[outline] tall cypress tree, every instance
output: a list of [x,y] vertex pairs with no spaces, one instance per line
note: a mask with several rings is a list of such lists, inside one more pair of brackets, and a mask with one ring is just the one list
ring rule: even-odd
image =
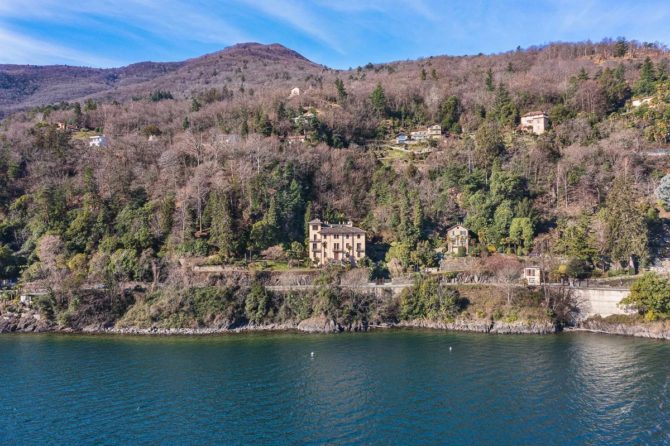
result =
[[491,68],[490,67],[487,71],[485,79],[485,83],[487,91],[492,92],[495,90],[493,72]]
[[385,115],[386,111],[387,103],[385,92],[381,84],[382,83],[377,83],[375,88],[370,95],[370,100],[373,108],[380,114]]
[[234,221],[229,203],[229,198],[227,194],[219,191],[215,191],[210,194],[208,205],[209,211],[211,218],[210,234],[209,239],[210,243],[218,248],[221,255],[228,258],[233,256],[237,250],[237,238],[234,226]]
[[637,205],[631,194],[633,187],[628,178],[622,177],[615,181],[606,201],[605,221],[607,230],[608,250],[612,259],[633,267],[635,260],[646,258],[648,246],[648,229],[645,219],[645,215]]

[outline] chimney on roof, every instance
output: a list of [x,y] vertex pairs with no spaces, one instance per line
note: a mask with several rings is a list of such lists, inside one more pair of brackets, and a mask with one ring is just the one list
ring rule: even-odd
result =
[[349,227],[353,227],[353,222],[350,220],[348,220],[346,224]]

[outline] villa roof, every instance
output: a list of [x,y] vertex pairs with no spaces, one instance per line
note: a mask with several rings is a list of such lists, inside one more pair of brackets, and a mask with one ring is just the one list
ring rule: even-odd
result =
[[538,110],[540,111],[532,111],[525,114],[522,116],[525,117],[535,116],[542,115],[546,115],[548,114],[544,111]]
[[452,226],[451,226],[447,228],[447,232],[448,232],[456,228],[460,227],[467,230],[469,233],[469,229],[462,224],[457,224]]
[[365,231],[359,228],[351,226],[338,224],[335,224],[322,228],[320,232],[323,234],[365,234]]

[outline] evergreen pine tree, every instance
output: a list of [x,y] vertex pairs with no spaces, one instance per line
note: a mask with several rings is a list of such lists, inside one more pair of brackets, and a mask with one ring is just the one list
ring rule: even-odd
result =
[[381,83],[377,83],[377,84],[370,96],[370,100],[373,108],[380,114],[385,115],[387,105],[385,93]]
[[335,81],[336,90],[337,90],[338,101],[339,103],[343,103],[346,99],[348,94],[347,93],[345,89],[343,81],[339,78],[338,77]]
[[489,68],[486,74],[485,83],[487,91],[492,92],[495,90],[493,72],[491,68]]
[[236,251],[236,243],[237,237],[234,225],[234,221],[229,204],[229,198],[227,194],[219,191],[215,191],[210,194],[208,205],[208,209],[211,219],[209,239],[210,243],[218,248],[221,255],[227,258],[233,257]]

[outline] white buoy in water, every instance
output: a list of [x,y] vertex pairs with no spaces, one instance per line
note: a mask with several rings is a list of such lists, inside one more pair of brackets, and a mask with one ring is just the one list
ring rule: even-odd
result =
[[314,352],[311,352],[311,357],[314,357]]
[[449,350],[450,351],[452,351],[452,347],[450,345]]

